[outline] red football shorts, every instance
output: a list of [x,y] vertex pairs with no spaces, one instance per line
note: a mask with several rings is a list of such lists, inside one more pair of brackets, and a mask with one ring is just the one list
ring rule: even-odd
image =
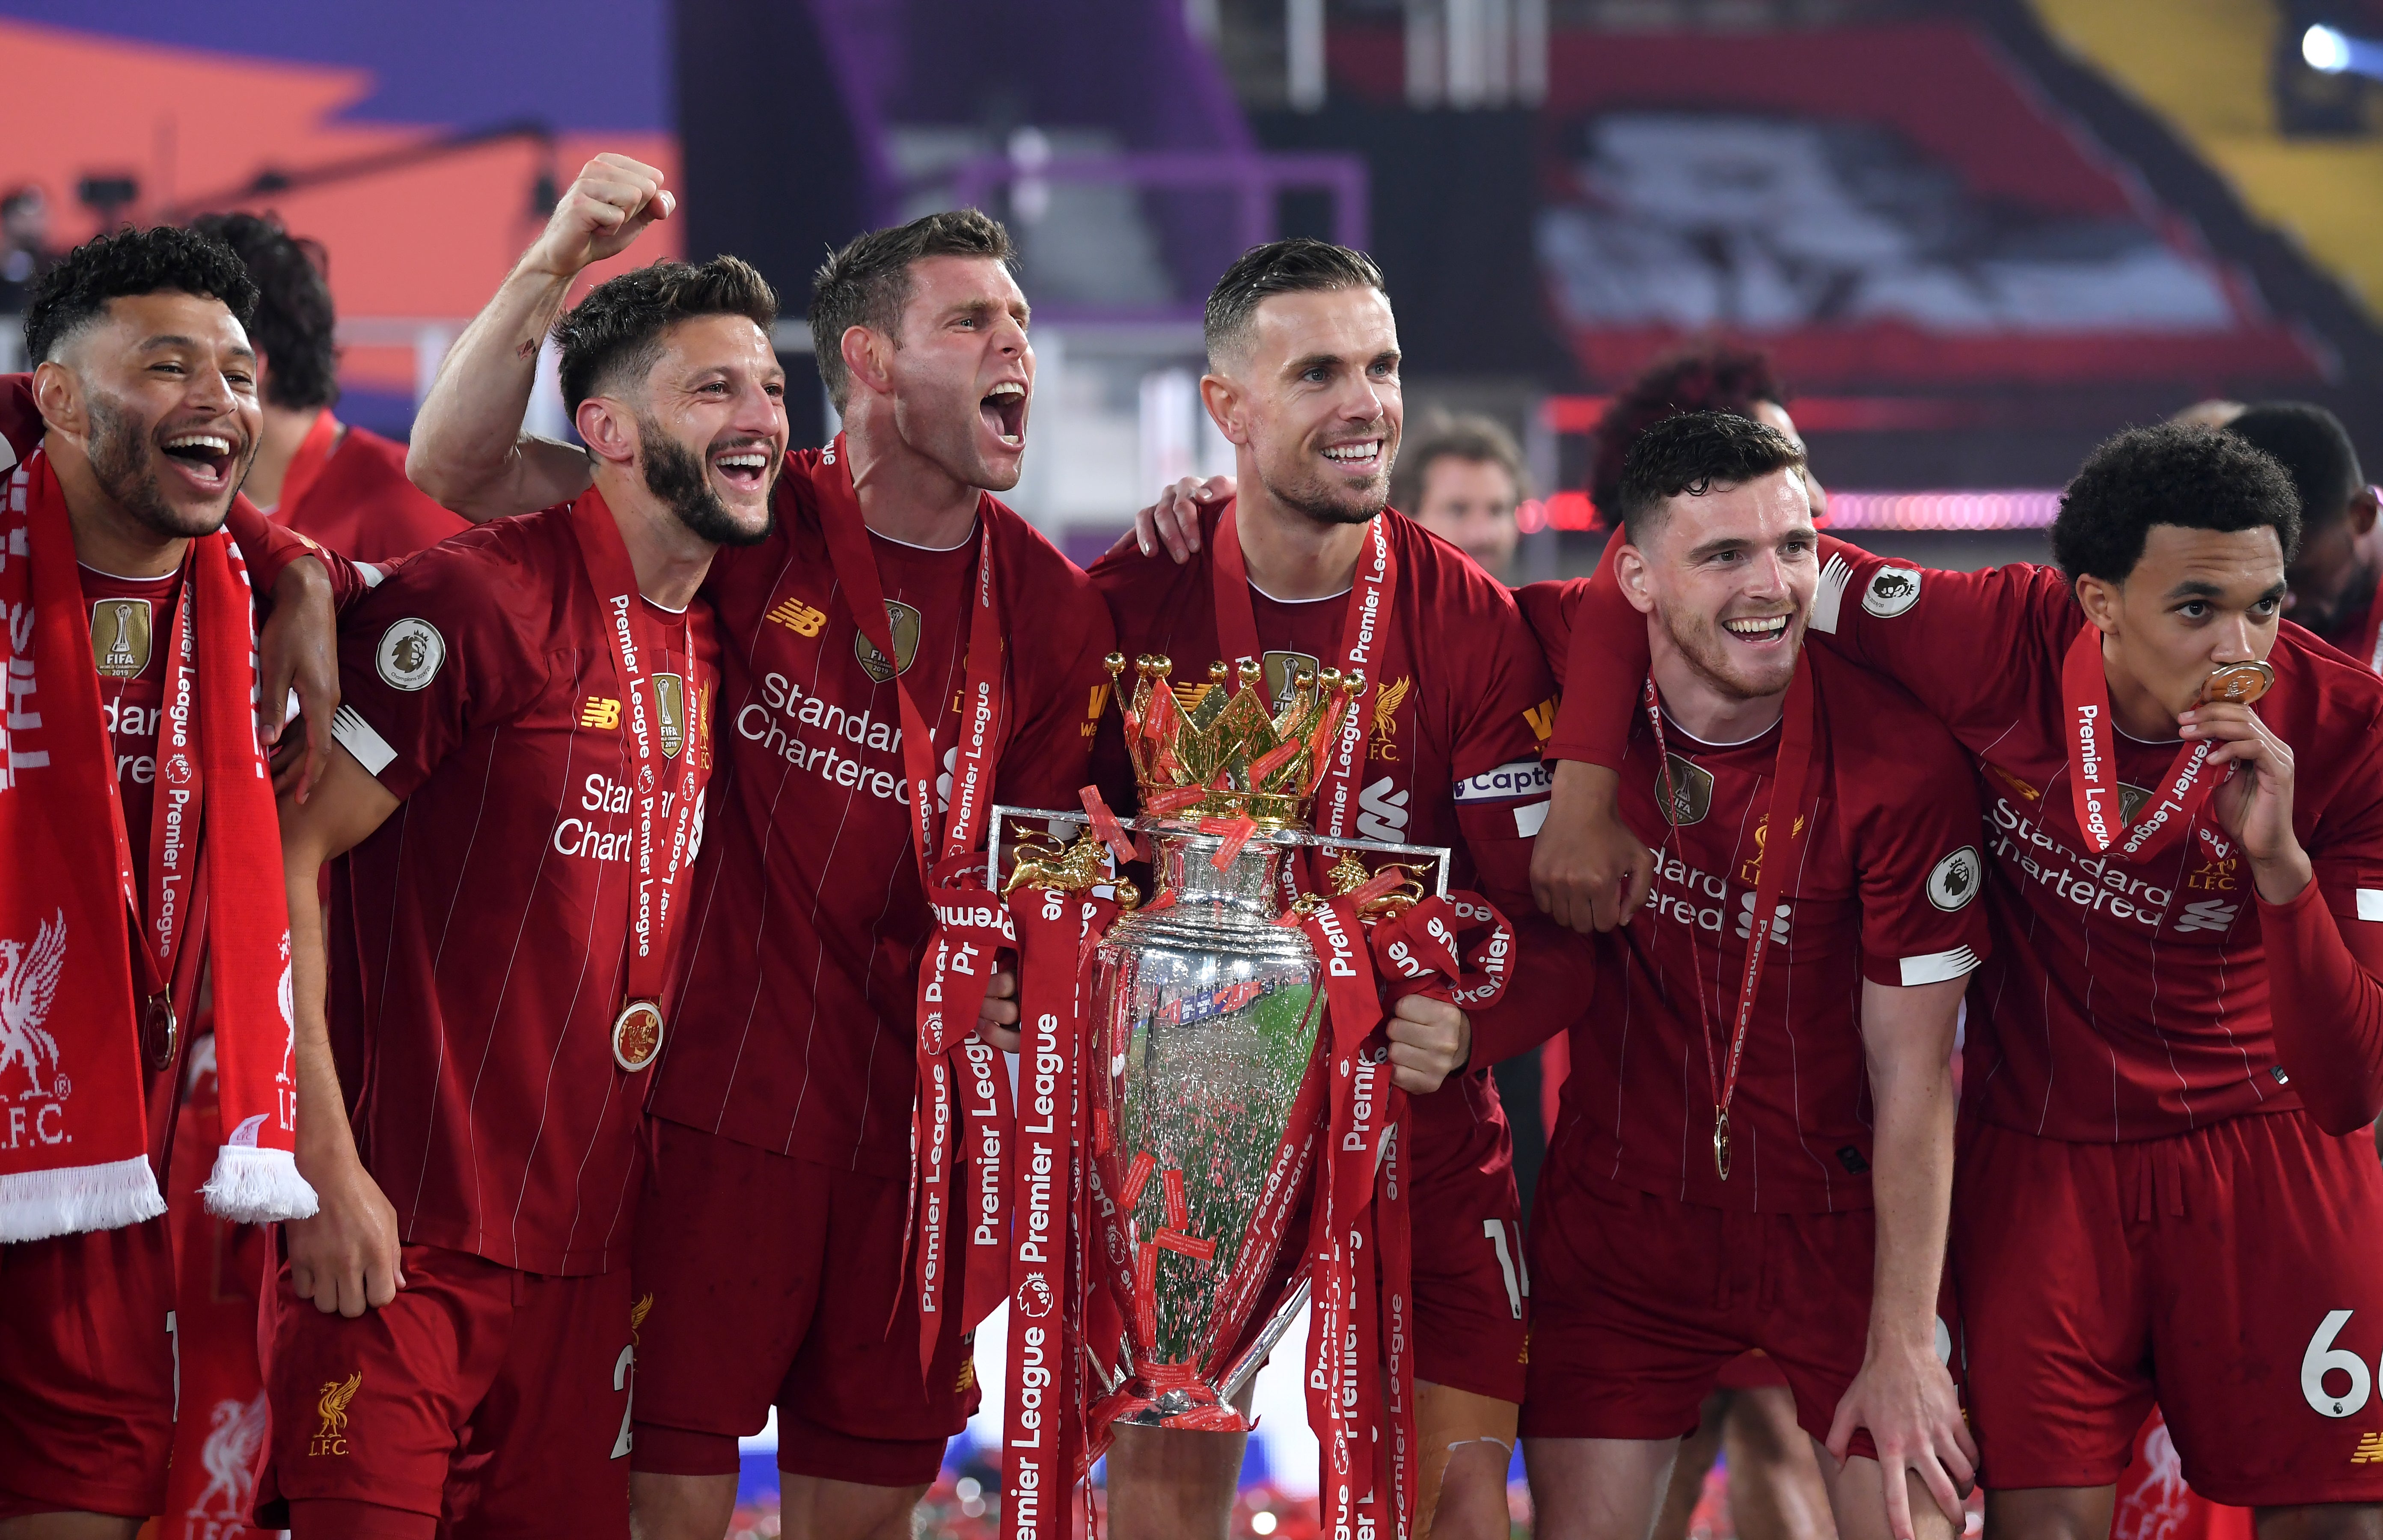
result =
[[628,1273],[559,1277],[523,1273],[467,1252],[409,1244],[401,1250],[406,1286],[389,1304],[351,1320],[297,1297],[285,1261],[264,1312],[268,1354],[264,1375],[271,1416],[268,1464],[258,1485],[258,1520],[270,1528],[290,1523],[287,1504],[299,1504],[302,1540],[308,1502],[355,1503],[442,1518],[441,1537],[624,1534],[627,1529],[631,1379],[636,1349]]
[[2301,1112],[2236,1117],[2192,1133],[2118,1145],[2063,1143],[1979,1123],[1965,1129],[1952,1220],[1953,1260],[1973,1356],[1969,1380],[1984,1482],[1994,1490],[2112,1485],[2155,1398],[2164,1411],[2186,1482],[2215,1502],[2242,1506],[2383,1501],[2383,1403],[2373,1394],[2383,1341],[2383,1177],[2369,1133],[2327,1137]]
[[1515,1186],[1510,1167],[1486,1173],[1468,1165],[1416,1181],[1410,1206],[1415,1333],[1415,1378],[1512,1403],[1521,1403],[1525,1390],[1530,1288]]
[[[1524,1437],[1655,1440],[1684,1436],[1698,1425],[1700,1406],[1738,1355],[1758,1349],[1772,1360],[1796,1398],[1798,1423],[1816,1439],[1826,1439],[1839,1401],[1863,1362],[1871,1293],[1875,1225],[1868,1209],[1837,1214],[1757,1214],[1704,1207],[1585,1175],[1541,1182],[1530,1238],[1536,1290],[1528,1390],[1520,1426]],[[1866,1432],[1856,1433],[1852,1452],[1875,1458]]]
[[799,1160],[658,1118],[657,1145],[636,1225],[636,1287],[656,1301],[644,1324],[634,1468],[660,1474],[733,1474],[739,1469],[736,1437],[759,1432],[772,1405],[779,1411],[779,1465],[785,1472],[895,1488],[932,1482],[948,1438],[961,1430],[979,1398],[968,1342],[953,1312],[923,1382],[919,1361],[919,1319],[905,1261],[906,1183]]
[[161,1510],[165,1498],[175,1404],[174,1279],[170,1235],[163,1218],[119,1229],[0,1246],[0,1520],[51,1510],[144,1518]]

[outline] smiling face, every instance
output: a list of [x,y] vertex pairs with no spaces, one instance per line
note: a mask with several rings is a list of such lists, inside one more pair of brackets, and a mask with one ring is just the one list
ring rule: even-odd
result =
[[162,539],[209,535],[220,525],[255,453],[261,429],[256,357],[240,323],[221,302],[175,291],[111,299],[102,317],[76,331],[37,374],[36,388],[54,428],[80,442],[101,490],[141,526]]
[[2105,658],[2116,707],[2128,697],[2142,699],[2170,719],[2194,705],[2210,672],[2222,665],[2266,659],[2274,647],[2285,594],[2285,561],[2277,531],[2266,525],[2228,532],[2155,524],[2146,530],[2142,554],[2122,584],[2086,574],[2076,579],[2076,593],[2088,616],[2105,633]]
[[1369,287],[1273,294],[1257,306],[1237,357],[1218,359],[1204,388],[1221,431],[1244,450],[1244,465],[1277,502],[1323,524],[1364,524],[1384,507],[1403,421],[1399,350],[1394,317],[1387,297]]
[[1661,622],[1658,651],[1673,650],[1701,685],[1728,702],[1747,701],[1779,695],[1789,685],[1818,584],[1817,536],[1800,472],[1788,466],[1740,485],[1713,487],[1701,497],[1684,492],[1673,498],[1642,543],[1625,547],[1618,568],[1624,591],[1635,606]]
[[1011,490],[1020,479],[1035,363],[1027,333],[1031,311],[1006,265],[994,258],[951,255],[920,259],[909,268],[910,293],[902,314],[898,345],[881,355],[891,388],[896,429],[904,443],[963,485],[998,492]]
[[[743,545],[761,540],[772,528],[772,494],[786,451],[788,430],[784,403],[784,376],[763,329],[744,314],[707,314],[678,321],[662,332],[658,356],[645,377],[640,400],[591,396],[581,413],[623,408],[636,425],[635,450],[645,485],[697,535],[716,544]],[[585,420],[582,435],[598,443]]]

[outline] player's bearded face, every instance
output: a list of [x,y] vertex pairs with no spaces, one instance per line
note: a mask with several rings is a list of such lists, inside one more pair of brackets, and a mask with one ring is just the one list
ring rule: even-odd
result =
[[160,537],[179,538],[207,535],[220,526],[254,455],[261,432],[253,356],[241,325],[219,302],[171,292],[112,300],[107,316],[69,346],[68,353],[80,386],[85,416],[84,448],[100,488],[131,518]]
[[1808,497],[1797,472],[1783,469],[1749,483],[1673,499],[1672,511],[1648,544],[1647,578],[1659,618],[1676,650],[1707,684],[1726,698],[1747,700],[1776,696],[1788,688],[1818,582],[1817,534],[1810,523]]
[[[2105,585],[2113,610],[2105,625],[2105,656],[2115,708],[2140,692],[2170,716],[2194,705],[2210,672],[2224,664],[2266,659],[2275,643],[2286,583],[2280,541],[2270,527],[2224,533],[2156,524],[2147,531],[2143,553],[2122,585]],[[2098,580],[2080,579],[2080,601],[2085,585]]]
[[1237,413],[1261,484],[1276,501],[1323,524],[1364,524],[1385,508],[1403,418],[1395,320],[1386,297],[1370,288],[1280,294],[1262,302],[1253,319],[1247,357],[1232,363],[1232,376],[1241,388]]
[[664,354],[648,377],[648,401],[636,410],[639,454],[645,484],[696,536],[720,545],[750,545],[766,537],[772,525],[772,495],[782,470],[788,435],[783,400],[784,374],[760,326],[742,316],[711,315],[679,323],[669,330]]
[[1025,299],[1006,266],[995,259],[942,255],[919,261],[910,267],[911,291],[901,318],[900,343],[888,356],[895,431],[906,445],[961,485],[999,492],[1012,489],[1021,477],[1034,369]]

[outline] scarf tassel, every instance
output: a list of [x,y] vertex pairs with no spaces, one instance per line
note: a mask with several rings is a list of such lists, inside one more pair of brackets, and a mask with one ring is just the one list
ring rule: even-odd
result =
[[33,1241],[73,1233],[116,1228],[163,1215],[167,1206],[149,1162],[143,1155],[94,1165],[40,1169],[0,1176],[0,1243]]
[[219,1149],[210,1178],[201,1189],[209,1212],[226,1220],[241,1223],[264,1223],[313,1216],[319,1208],[315,1190],[297,1171],[292,1152],[237,1142],[244,1133],[253,1141],[255,1130],[243,1126]]

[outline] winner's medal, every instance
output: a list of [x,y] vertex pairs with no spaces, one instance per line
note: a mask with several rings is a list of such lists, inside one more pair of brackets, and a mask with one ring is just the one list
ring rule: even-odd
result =
[[2218,666],[2204,683],[2199,698],[2203,704],[2223,702],[2248,706],[2261,698],[2275,684],[2275,670],[2264,660],[2253,660]]
[[656,1002],[637,999],[622,1007],[612,1025],[611,1048],[615,1062],[624,1072],[636,1073],[648,1067],[657,1057],[663,1035],[663,1018]]

